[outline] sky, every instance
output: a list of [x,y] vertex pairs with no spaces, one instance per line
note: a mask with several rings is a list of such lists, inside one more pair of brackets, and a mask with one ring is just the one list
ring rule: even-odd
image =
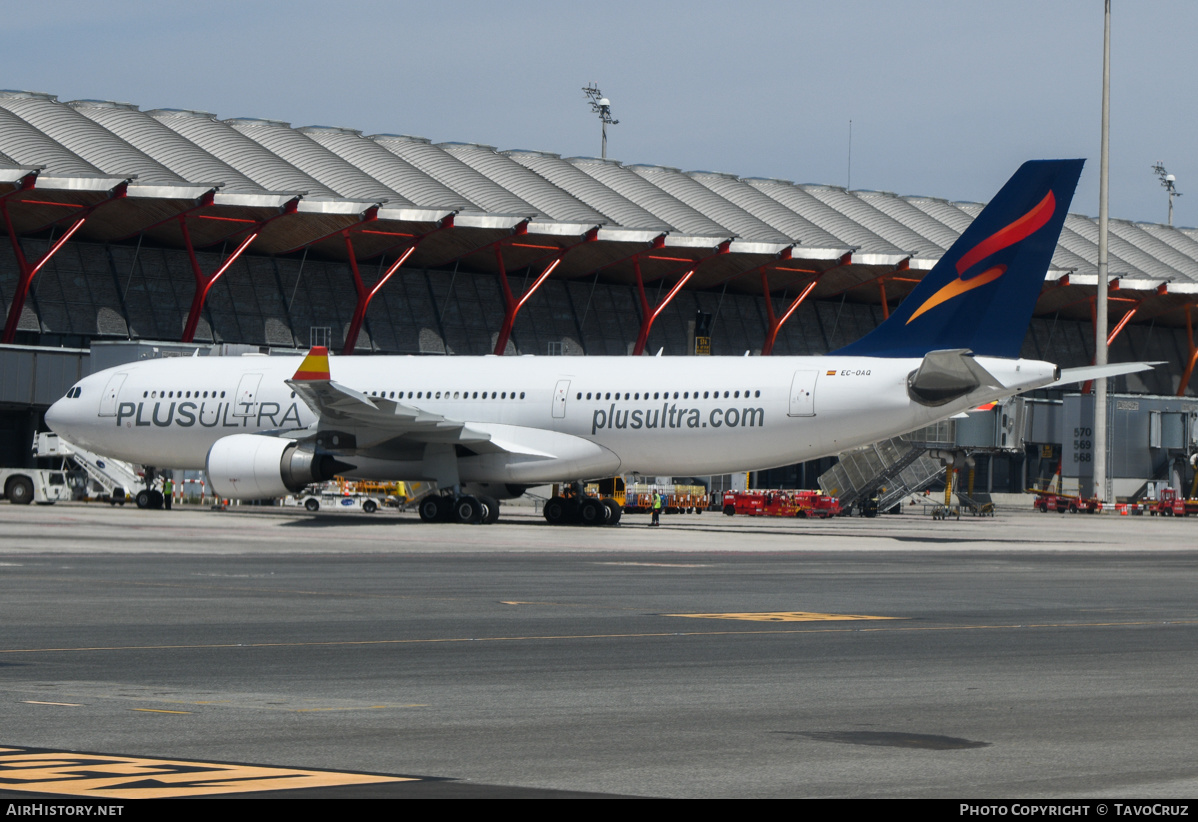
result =
[[[1025,159],[1084,156],[1088,162],[1071,210],[1098,215],[1103,0],[839,0],[640,2],[412,2],[363,0],[348,5],[302,0],[215,0],[186,4],[121,0],[0,1],[6,35],[0,87],[54,93],[62,101],[86,98],[128,101],[148,110],[163,107],[207,110],[223,117],[258,117],[430,138],[587,156],[600,154],[600,125],[580,89],[594,82],[613,103],[607,156],[628,163],[643,163],[975,201],[987,201]],[[1113,0],[1110,213],[1113,218],[1166,222],[1168,199],[1151,167],[1161,161],[1178,180],[1174,225],[1198,226],[1198,162],[1192,137],[1198,112],[1198,4],[1190,0]]]

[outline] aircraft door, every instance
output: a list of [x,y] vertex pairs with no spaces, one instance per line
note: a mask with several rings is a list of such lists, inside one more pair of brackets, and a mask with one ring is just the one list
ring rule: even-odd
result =
[[252,416],[254,406],[257,402],[259,385],[262,378],[262,374],[244,374],[240,380],[236,395],[233,416],[238,417],[245,417]]
[[564,419],[566,412],[566,405],[570,383],[570,379],[563,379],[558,381],[554,392],[552,410],[552,418]]
[[106,386],[100,401],[98,416],[116,416],[119,392],[123,384],[127,377],[127,373],[117,373],[111,377]]
[[815,416],[814,394],[817,378],[819,372],[815,370],[800,370],[795,372],[792,382],[788,416]]

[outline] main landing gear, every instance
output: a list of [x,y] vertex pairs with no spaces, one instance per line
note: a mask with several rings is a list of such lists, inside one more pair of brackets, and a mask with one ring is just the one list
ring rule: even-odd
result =
[[581,523],[585,525],[600,526],[604,525],[613,526],[619,523],[624,510],[616,500],[609,498],[602,499],[586,494],[580,482],[567,487],[560,496],[556,494],[544,503],[543,514],[547,522],[552,525]]
[[492,497],[480,495],[476,496],[464,495],[460,496],[430,495],[421,500],[418,506],[419,516],[423,522],[452,522],[464,524],[492,524],[500,518],[500,503]]
[[146,488],[137,493],[135,499],[138,509],[146,509],[161,510],[164,506],[164,497],[161,491],[153,488],[153,484],[155,476],[155,468],[151,466],[144,466]]

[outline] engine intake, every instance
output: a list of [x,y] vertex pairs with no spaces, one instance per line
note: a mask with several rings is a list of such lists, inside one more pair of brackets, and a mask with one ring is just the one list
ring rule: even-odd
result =
[[354,466],[338,461],[332,454],[320,454],[300,448],[295,440],[250,434],[238,434],[222,438],[212,445],[206,457],[206,468],[210,485],[217,497],[236,499],[254,499],[275,498],[301,490],[308,484],[325,481]]

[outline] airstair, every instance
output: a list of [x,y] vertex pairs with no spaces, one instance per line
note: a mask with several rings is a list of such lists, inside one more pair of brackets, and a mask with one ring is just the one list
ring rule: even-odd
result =
[[73,462],[87,474],[91,484],[97,488],[100,496],[106,496],[114,502],[123,502],[126,494],[134,496],[145,487],[144,477],[131,464],[97,454],[67,441],[55,433],[45,432],[37,435],[34,442],[33,455],[41,458],[58,457]]
[[840,461],[817,480],[823,493],[839,498],[842,508],[847,510],[859,502],[876,498],[878,511],[886,511],[907,495],[921,491],[945,474],[939,460],[927,456],[928,449],[954,446],[955,425],[952,420],[946,420],[908,434],[878,442],[840,455]]

